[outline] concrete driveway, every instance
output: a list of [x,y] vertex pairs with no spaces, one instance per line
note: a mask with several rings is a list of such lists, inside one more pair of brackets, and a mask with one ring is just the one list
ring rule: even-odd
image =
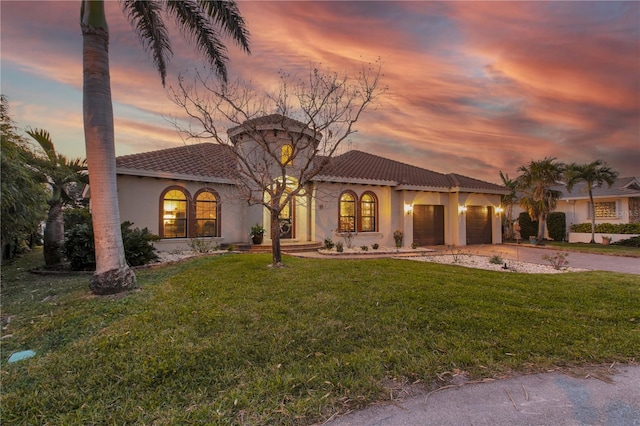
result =
[[[640,274],[640,258],[592,254],[576,252],[570,252],[567,258],[570,267],[592,270],[598,270],[636,274]],[[486,255],[490,256],[498,254],[505,259],[517,260],[526,262],[542,264],[548,264],[548,262],[542,259],[543,255],[563,250],[549,246],[537,247],[526,245],[504,244],[502,245],[475,245],[466,247],[467,251],[473,254]]]
[[520,376],[507,379],[481,383],[463,384],[426,394],[373,405],[363,410],[341,417],[335,418],[323,424],[329,426],[426,426],[430,425],[449,426],[471,425],[478,426],[546,425],[576,426],[591,425],[616,426],[640,426],[640,365],[628,365],[611,367],[594,367],[581,370],[575,374],[551,373]]

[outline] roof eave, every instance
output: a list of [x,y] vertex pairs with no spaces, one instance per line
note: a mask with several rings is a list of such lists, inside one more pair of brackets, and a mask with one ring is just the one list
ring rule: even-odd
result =
[[318,175],[311,180],[317,182],[341,183],[348,184],[374,185],[381,186],[388,186],[393,187],[397,186],[397,182],[392,181],[369,179],[356,178],[342,177],[331,176],[325,175]]
[[191,181],[212,183],[235,184],[235,180],[227,178],[214,177],[185,174],[181,174],[159,171],[124,168],[116,168],[116,174],[146,177]]

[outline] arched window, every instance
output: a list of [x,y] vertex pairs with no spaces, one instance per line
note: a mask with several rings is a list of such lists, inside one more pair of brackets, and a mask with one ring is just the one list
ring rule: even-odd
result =
[[376,198],[374,194],[369,192],[365,192],[361,197],[360,202],[360,232],[375,232],[377,224],[377,207]]
[[165,238],[187,238],[187,220],[188,216],[187,201],[187,196],[182,190],[176,189],[171,189],[165,193],[162,201],[163,211],[163,229],[162,236]]
[[339,207],[339,232],[356,232],[356,198],[355,194],[349,192],[345,192],[340,196]]
[[281,160],[283,165],[287,165],[291,160],[291,156],[293,155],[293,146],[290,144],[286,144],[282,146],[281,151]]
[[218,201],[215,195],[211,192],[205,190],[196,195],[195,202],[195,215],[196,237],[218,237]]

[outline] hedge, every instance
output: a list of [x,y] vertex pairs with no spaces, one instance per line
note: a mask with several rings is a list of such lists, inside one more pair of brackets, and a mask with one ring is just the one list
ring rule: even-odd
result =
[[547,217],[547,222],[549,237],[555,241],[564,241],[566,237],[566,216],[564,212],[550,212]]
[[[640,223],[615,224],[607,223],[600,223],[596,224],[595,231],[596,233],[619,234],[640,234]],[[591,233],[591,223],[582,223],[580,224],[575,224],[571,226],[571,232],[582,233]]]

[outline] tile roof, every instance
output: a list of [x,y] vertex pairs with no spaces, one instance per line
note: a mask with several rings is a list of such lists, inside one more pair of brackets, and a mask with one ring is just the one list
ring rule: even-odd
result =
[[360,151],[354,150],[330,159],[329,163],[319,175],[317,180],[336,181],[346,182],[354,180],[363,181],[381,181],[393,186],[409,189],[423,190],[438,189],[446,191],[509,193],[505,187],[457,174],[444,174]]
[[[353,150],[344,154],[328,159],[324,157],[328,162],[321,173],[316,176],[315,181],[389,185],[398,189],[473,192],[508,193],[505,187],[456,174],[443,174],[360,151]],[[225,147],[214,143],[204,143],[116,157],[117,173],[124,174],[223,182],[231,182],[238,177],[235,160]]]
[[[602,186],[593,188],[593,194],[594,198],[618,197],[640,197],[640,179],[637,177],[623,177],[617,179],[614,184],[610,187],[606,184]],[[557,185],[552,188],[559,191],[562,193],[560,199],[584,199],[588,198],[588,194],[585,182],[580,182],[575,185],[570,193],[569,193],[564,185]]]
[[132,174],[161,177],[172,177],[168,175],[184,178],[209,178],[206,180],[223,181],[233,180],[237,177],[236,162],[232,154],[228,152],[227,148],[221,145],[212,143],[202,143],[200,144],[188,145],[136,154],[121,156],[116,158],[117,172],[121,174]]

